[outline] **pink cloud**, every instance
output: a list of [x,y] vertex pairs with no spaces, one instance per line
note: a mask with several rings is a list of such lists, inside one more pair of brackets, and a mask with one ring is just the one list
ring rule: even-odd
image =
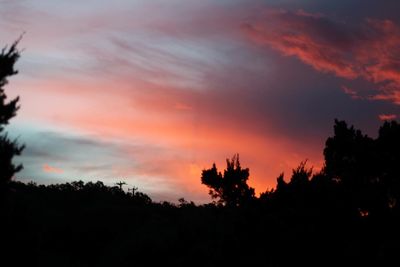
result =
[[378,116],[381,121],[386,121],[395,120],[397,117],[397,115],[393,114],[381,114]]
[[64,171],[63,170],[59,168],[53,167],[47,164],[44,164],[42,170],[43,168],[43,171],[47,173],[62,174]]
[[344,93],[348,95],[353,99],[359,99],[363,98],[357,93],[357,91],[351,88],[346,86],[343,86],[341,87]]
[[[331,73],[339,77],[351,80],[359,78],[366,80],[376,85],[377,89],[376,97],[372,95],[371,99],[387,100],[400,105],[400,63],[399,59],[400,51],[400,27],[390,20],[367,19],[359,25],[350,25],[344,22],[334,21],[320,14],[313,15],[302,11],[294,12],[272,9],[264,12],[262,16],[255,20],[243,25],[243,29],[250,40],[259,45],[271,47],[286,56],[292,56],[296,57],[306,64],[312,66],[315,70],[326,73]],[[354,98],[356,92],[349,94]]]

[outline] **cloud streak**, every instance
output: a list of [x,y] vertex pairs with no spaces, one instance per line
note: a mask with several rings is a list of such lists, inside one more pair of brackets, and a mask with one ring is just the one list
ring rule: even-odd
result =
[[393,114],[381,114],[378,116],[381,121],[388,121],[395,120],[397,117],[397,115]]
[[47,173],[62,174],[64,172],[61,168],[53,167],[47,164],[44,164],[43,167],[43,171]]

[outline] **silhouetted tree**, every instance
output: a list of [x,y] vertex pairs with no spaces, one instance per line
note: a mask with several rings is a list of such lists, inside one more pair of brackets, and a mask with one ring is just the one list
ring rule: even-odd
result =
[[194,207],[196,206],[194,202],[192,201],[190,201],[190,202],[183,198],[179,198],[178,200],[179,204],[178,206],[181,208],[188,207]]
[[289,182],[284,181],[284,173],[280,174],[277,179],[277,185],[275,190],[268,190],[260,195],[260,199],[264,202],[272,199],[279,202],[275,202],[275,205],[290,205],[294,203],[297,205],[303,205],[306,195],[310,193],[310,189],[312,174],[312,168],[308,169],[306,166],[307,161],[302,161],[297,168],[292,170],[292,175]]
[[226,205],[227,206],[238,206],[248,202],[254,199],[254,189],[247,185],[247,181],[249,177],[249,168],[242,169],[239,159],[239,155],[237,154],[232,157],[232,160],[226,159],[227,165],[223,175],[217,169],[215,162],[211,169],[202,170],[201,182],[210,188],[209,194],[215,199],[219,199],[218,202]]
[[300,163],[300,164],[297,168],[293,170],[291,179],[289,185],[293,186],[294,187],[299,188],[307,186],[309,184],[312,174],[312,168],[308,169],[306,167],[307,160]]
[[327,139],[324,151],[325,161],[325,167],[324,172],[339,182],[343,183],[350,187],[358,187],[369,183],[377,174],[377,166],[378,168],[377,156],[375,148],[374,140],[366,135],[363,135],[360,130],[355,130],[353,126],[348,127],[346,123],[347,122],[335,120],[334,131],[334,136]]
[[398,123],[394,122],[385,122],[380,129],[378,138],[374,139],[362,134],[360,130],[355,130],[353,126],[349,127],[345,122],[335,120],[334,135],[335,136],[328,138],[324,152],[325,160],[325,167],[323,171],[330,179],[338,183],[342,186],[346,198],[353,210],[359,210],[377,212],[381,212],[393,205],[399,200],[400,184],[399,172],[400,160],[400,127]]
[[19,96],[7,103],[7,97],[4,90],[4,86],[7,85],[9,77],[18,73],[14,68],[15,63],[20,58],[20,54],[16,47],[19,41],[15,41],[12,46],[8,48],[6,47],[1,50],[0,57],[0,189],[3,190],[8,182],[10,181],[14,174],[22,169],[22,165],[14,165],[12,162],[13,156],[20,155],[24,147],[18,144],[16,140],[10,140],[6,133],[4,133],[4,127],[8,124],[10,119],[14,117],[19,108],[18,104],[19,100]]
[[386,121],[380,128],[378,137],[376,141],[378,149],[378,154],[379,166],[380,170],[379,181],[386,190],[388,203],[387,204],[389,208],[398,208],[398,204],[400,200],[400,130],[400,124],[394,120],[390,122]]

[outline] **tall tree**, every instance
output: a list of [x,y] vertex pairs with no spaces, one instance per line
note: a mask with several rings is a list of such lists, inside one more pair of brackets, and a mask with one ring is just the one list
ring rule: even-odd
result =
[[249,169],[247,168],[243,169],[240,164],[239,155],[237,154],[231,159],[226,159],[227,165],[223,175],[217,169],[214,163],[211,169],[202,170],[201,182],[210,188],[209,194],[214,198],[219,200],[217,201],[228,206],[240,206],[254,199],[255,190],[247,185],[247,181],[249,177]]
[[4,189],[8,182],[10,181],[14,174],[22,169],[22,165],[14,165],[12,161],[13,157],[17,155],[20,155],[24,147],[18,144],[17,140],[11,140],[5,132],[4,128],[9,122],[9,120],[15,116],[19,108],[18,104],[19,100],[19,96],[7,102],[7,97],[4,88],[8,83],[8,77],[13,76],[19,72],[13,67],[20,56],[20,53],[17,49],[18,40],[9,47],[6,47],[1,50],[0,57],[0,189]]

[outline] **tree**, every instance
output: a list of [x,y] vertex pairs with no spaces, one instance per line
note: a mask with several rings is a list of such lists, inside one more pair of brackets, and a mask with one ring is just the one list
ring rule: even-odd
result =
[[25,146],[18,144],[17,140],[11,140],[4,131],[4,127],[8,124],[10,119],[14,117],[19,108],[18,104],[19,100],[19,96],[8,102],[7,101],[7,97],[4,90],[4,86],[8,84],[8,77],[12,76],[18,73],[14,68],[15,63],[20,58],[20,54],[16,47],[19,41],[19,39],[8,48],[6,47],[1,50],[0,57],[0,188],[3,190],[14,175],[16,173],[22,169],[22,165],[14,165],[12,162],[13,156],[20,155]]
[[282,173],[278,176],[276,189],[272,190],[268,190],[260,195],[260,199],[265,202],[265,201],[274,200],[276,205],[280,206],[290,204],[302,205],[307,196],[310,192],[310,188],[313,168],[307,168],[306,166],[307,160],[301,162],[297,168],[292,170],[292,175],[289,182],[284,181],[284,173]]
[[232,157],[232,160],[226,159],[227,165],[223,175],[217,169],[215,162],[212,167],[213,168],[203,170],[201,180],[203,184],[210,188],[209,193],[213,199],[218,199],[218,202],[227,206],[239,206],[249,202],[253,199],[255,194],[254,189],[247,185],[247,181],[249,177],[249,169],[247,168],[243,169],[240,164],[239,155],[237,154]]
[[398,167],[400,163],[400,155],[399,151],[400,145],[400,125],[395,122],[385,122],[380,129],[378,138],[374,139],[362,134],[360,130],[355,130],[353,126],[349,127],[345,122],[336,120],[334,128],[334,136],[327,139],[326,146],[324,150],[325,161],[324,174],[332,181],[341,186],[348,199],[351,203],[353,209],[365,210],[374,213],[381,212],[389,208],[393,207],[398,200],[400,195],[400,185],[398,176],[400,172]]
[[360,130],[355,130],[353,126],[349,127],[345,121],[341,121],[335,120],[334,131],[334,136],[327,139],[326,146],[324,150],[325,164],[324,172],[335,180],[348,186],[351,188],[356,188],[370,183],[377,176],[378,168],[377,161],[378,157],[376,153],[374,140],[366,135],[363,135]]
[[306,166],[307,161],[304,161],[300,163],[300,164],[297,168],[292,170],[292,176],[289,185],[297,189],[303,188],[308,186],[311,178],[312,176],[313,168],[307,169]]
[[379,135],[376,140],[379,158],[378,157],[380,172],[379,181],[386,190],[388,198],[388,206],[392,208],[396,206],[400,203],[400,134],[400,124],[394,120],[390,122],[386,121],[379,129]]

